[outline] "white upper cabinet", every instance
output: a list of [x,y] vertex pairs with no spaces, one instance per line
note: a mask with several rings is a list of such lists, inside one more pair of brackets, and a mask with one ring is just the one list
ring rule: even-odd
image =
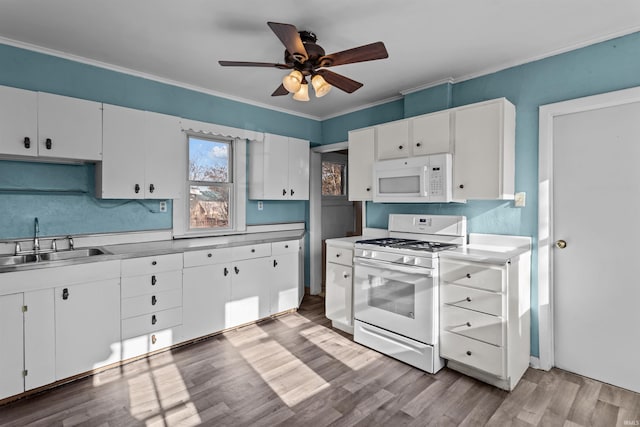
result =
[[349,132],[348,183],[349,188],[348,195],[350,201],[357,201],[372,200],[372,192],[373,183],[372,170],[375,157],[375,137],[376,129],[372,127]]
[[412,154],[417,156],[441,153],[447,153],[451,152],[451,110],[447,110],[417,117],[410,120],[411,134],[411,148]]
[[179,198],[186,175],[184,169],[187,165],[182,165],[179,159],[184,159],[186,147],[186,140],[180,128],[179,118],[166,115],[105,104],[103,116],[104,125],[103,136],[103,162],[97,166],[96,195],[101,198],[152,199],[166,199]]
[[514,199],[515,153],[515,106],[504,98],[500,98],[455,109],[454,124],[455,132],[453,166],[453,200],[486,199]]
[[249,163],[249,199],[281,200],[309,200],[309,142],[304,140],[279,135],[265,134],[264,142],[251,141],[249,147],[250,156]]
[[35,157],[59,159],[98,161],[102,159],[102,104],[97,102],[51,94],[24,90],[7,87],[0,87],[0,155]]
[[376,126],[377,134],[377,159],[382,160],[407,157],[411,154],[411,149],[409,141],[409,120],[400,120]]
[[20,156],[28,156],[33,157],[37,156],[38,143],[37,116],[37,92],[30,91],[8,87],[0,86],[0,154]]

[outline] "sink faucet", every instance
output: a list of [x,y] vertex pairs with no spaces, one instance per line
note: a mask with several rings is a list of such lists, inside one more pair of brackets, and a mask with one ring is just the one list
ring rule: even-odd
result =
[[39,222],[37,216],[34,221],[34,236],[33,247],[34,253],[37,253],[40,249],[39,232],[40,234],[39,226]]

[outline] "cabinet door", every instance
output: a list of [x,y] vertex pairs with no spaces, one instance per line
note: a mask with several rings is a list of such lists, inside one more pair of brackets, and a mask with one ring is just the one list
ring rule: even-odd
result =
[[452,150],[450,146],[451,140],[451,134],[450,130],[451,122],[451,113],[449,110],[418,117],[411,119],[412,137],[411,141],[413,156],[425,155],[439,153],[448,153]]
[[275,256],[267,261],[271,270],[268,282],[270,286],[270,314],[274,314],[299,307],[298,306],[299,297],[298,292],[298,281],[299,277],[298,266],[298,252],[296,252]]
[[102,161],[102,103],[39,92],[38,97],[38,114],[39,156],[69,159],[91,160]]
[[325,307],[326,317],[332,320],[338,321],[350,326],[353,325],[353,320],[352,307],[353,303],[352,298],[352,271],[351,267],[341,265],[332,263],[326,263],[326,290]]
[[144,168],[145,148],[145,133],[144,128],[145,112],[143,111],[105,104],[103,115],[104,124],[103,135],[103,161],[97,165],[97,186],[96,193],[97,197],[106,198],[139,199],[144,198],[145,191],[145,172]]
[[231,300],[228,305],[228,310],[227,325],[231,327],[255,321],[268,316],[270,308],[270,300],[269,283],[264,280],[270,272],[265,258],[257,258],[248,260],[236,261],[232,263],[231,276],[232,274],[231,291]]
[[116,362],[120,360],[120,287],[118,279],[55,288],[56,380],[62,379]]
[[145,142],[146,152],[144,165],[145,171],[145,196],[149,199],[170,199],[179,198],[186,178],[186,161],[182,162],[186,154],[186,138],[181,129],[178,117],[149,112],[145,112],[145,127],[146,131]]
[[227,304],[230,300],[231,286],[231,267],[227,264],[216,264],[204,266],[187,268],[183,270],[183,340],[187,340],[207,335],[227,328],[226,322],[227,312]]
[[264,199],[290,199],[289,191],[290,192],[288,172],[289,164],[289,138],[278,135],[266,134],[264,142],[263,160],[264,168]]
[[373,179],[372,170],[374,161],[375,131],[374,127],[365,129],[349,132],[348,182],[349,187],[348,196],[350,201],[359,200],[372,200],[372,193]]
[[55,381],[55,336],[54,289],[45,289],[38,291],[24,293],[24,304],[27,308],[24,314],[24,349],[25,353],[24,364],[27,374],[25,378],[25,391],[37,388]]
[[[26,156],[36,156],[38,147],[37,122],[37,92],[8,87],[0,86],[0,154]],[[24,140],[28,137],[28,141]]]
[[309,142],[304,140],[289,138],[288,167],[289,174],[288,178],[289,194],[289,199],[296,200],[309,200]]
[[23,371],[24,367],[23,338],[23,315],[22,311],[23,301],[23,293],[0,296],[0,341],[2,344],[2,348],[0,352],[0,399],[24,392],[24,382]]
[[[455,135],[453,183],[453,198],[457,200],[476,199],[492,199],[513,198],[513,158],[514,124],[515,119],[513,109],[507,118],[505,114],[505,102],[501,100],[458,109],[455,112]],[[509,135],[505,135],[505,129],[509,129]],[[509,148],[505,150],[504,144],[509,144]]]
[[407,157],[411,155],[411,148],[409,142],[409,120],[402,120],[381,125],[376,127],[377,133],[377,159],[382,160]]

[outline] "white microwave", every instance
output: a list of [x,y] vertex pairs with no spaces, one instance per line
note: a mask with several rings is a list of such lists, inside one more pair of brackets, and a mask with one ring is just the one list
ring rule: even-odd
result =
[[412,202],[416,203],[435,202],[448,202],[452,200],[452,175],[451,170],[452,158],[451,154],[447,153],[399,159],[376,161],[373,167],[374,187],[373,202]]

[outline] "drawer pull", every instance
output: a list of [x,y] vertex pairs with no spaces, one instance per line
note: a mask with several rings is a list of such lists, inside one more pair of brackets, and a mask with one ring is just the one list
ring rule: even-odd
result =
[[289,246],[288,244],[283,247],[287,248],[289,247]]
[[472,352],[471,351],[467,351],[466,354],[466,355],[471,356],[472,354]]
[[155,314],[153,315],[152,316],[151,322],[153,326],[154,325],[157,323],[157,318]]
[[469,327],[471,327],[471,323],[470,322],[466,322],[466,326]]
[[157,301],[158,301],[155,295],[154,294],[151,298],[151,303],[152,305],[156,305]]
[[347,279],[349,276],[347,273],[343,273],[343,278]]
[[151,280],[151,285],[154,286],[156,285],[157,281],[156,276],[154,275],[152,275]]
[[69,297],[69,293],[68,288],[64,288],[63,290],[62,297],[63,300],[67,300]]
[[153,262],[151,263],[153,266],[157,265],[157,261],[153,260],[155,261],[151,261]]
[[342,254],[338,253],[337,252],[336,257],[340,257],[340,255]]
[[234,270],[236,274],[239,274],[239,268],[236,266],[234,266]]
[[228,268],[224,267],[223,274],[226,277],[229,273],[229,272]]
[[469,302],[473,301],[472,300],[470,297],[466,297],[466,301]]
[[152,344],[156,344],[157,340],[156,336],[154,333],[151,337],[151,340]]
[[467,273],[466,276],[469,280],[471,278],[471,274],[469,273]]
[[29,149],[31,144],[30,138],[28,137],[24,137],[24,147],[27,149]]
[[273,266],[274,268],[278,265],[277,260],[274,259],[273,262]]
[[45,146],[47,150],[51,150],[52,148],[52,140],[51,138],[47,138],[45,142]]
[[209,258],[213,257],[212,256],[212,253],[208,253],[207,256]]
[[252,253],[255,253],[255,249],[253,247],[251,250]]

